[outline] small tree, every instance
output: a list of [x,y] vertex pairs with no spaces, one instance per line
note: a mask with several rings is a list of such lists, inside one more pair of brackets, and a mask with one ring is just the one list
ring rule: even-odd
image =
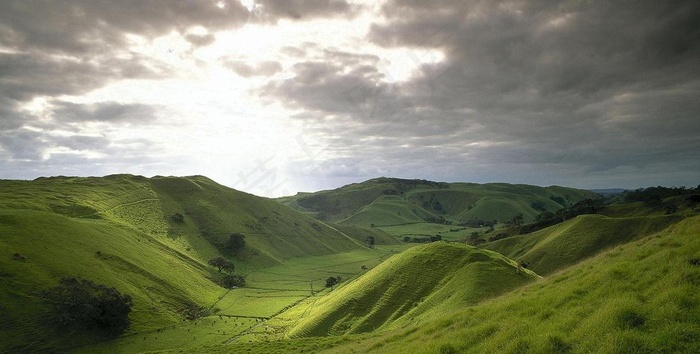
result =
[[333,289],[333,287],[338,284],[339,281],[340,280],[335,277],[330,277],[326,279],[326,283],[325,286],[331,288],[332,291]]
[[234,264],[223,257],[220,256],[213,259],[209,260],[208,264],[209,264],[217,268],[219,272],[222,272],[222,270],[230,274],[234,271]]
[[98,284],[88,280],[83,280],[70,277],[61,278],[58,286],[42,292],[42,296],[53,305],[58,316],[58,323],[64,326],[77,326],[89,328],[96,328],[117,334],[123,332],[130,324],[129,315],[132,304],[132,298],[128,295],[123,295],[113,288]]
[[373,248],[375,244],[375,238],[372,236],[368,236],[366,239],[367,244],[369,248]]
[[245,236],[239,233],[234,233],[230,235],[228,240],[222,244],[218,245],[221,252],[230,255],[234,255],[245,247]]
[[221,285],[225,288],[231,289],[231,288],[244,286],[245,284],[245,278],[240,275],[228,274],[223,277],[221,281]]
[[522,213],[518,213],[509,221],[507,223],[508,226],[514,227],[518,227],[522,225],[524,220],[524,217]]

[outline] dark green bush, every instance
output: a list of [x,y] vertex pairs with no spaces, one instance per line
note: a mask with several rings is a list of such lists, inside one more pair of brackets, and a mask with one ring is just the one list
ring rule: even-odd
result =
[[114,288],[96,284],[90,280],[78,279],[71,277],[63,277],[57,286],[42,292],[42,296],[53,305],[60,325],[72,327],[82,327],[90,329],[98,329],[115,333],[122,333],[130,324],[129,315],[132,304],[132,298],[128,295],[123,295]]

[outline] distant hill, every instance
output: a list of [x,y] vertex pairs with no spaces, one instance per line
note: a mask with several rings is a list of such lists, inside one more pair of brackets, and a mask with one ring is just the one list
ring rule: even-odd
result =
[[395,242],[392,237],[369,230],[337,229],[274,201],[230,189],[202,176],[147,178],[129,175],[114,175],[97,178],[54,177],[27,181],[0,181],[0,319],[0,352],[34,352],[80,345],[102,339],[98,335],[89,333],[67,334],[56,328],[46,314],[49,306],[36,295],[57,284],[60,278],[68,276],[86,278],[128,294],[134,299],[131,332],[147,332],[163,326],[181,322],[185,313],[194,309],[208,308],[227,291],[216,283],[221,276],[206,262],[222,253],[218,247],[234,233],[244,234],[245,248],[231,257],[238,272],[276,264],[291,258],[327,255],[366,248],[366,238],[371,235],[381,244]]
[[590,189],[591,192],[603,195],[614,195],[621,194],[628,190],[629,189],[619,188],[606,188],[604,189]]
[[515,184],[494,183],[486,184],[462,183],[448,183],[390,178],[377,178],[360,183],[348,185],[337,189],[312,193],[301,193],[294,196],[277,199],[282,203],[326,221],[357,226],[378,228],[396,236],[430,236],[441,233],[447,239],[455,240],[462,239],[472,231],[481,227],[486,223],[504,223],[521,213],[525,222],[532,221],[542,211],[553,212],[585,199],[601,198],[598,194],[588,191],[557,186],[543,187]]

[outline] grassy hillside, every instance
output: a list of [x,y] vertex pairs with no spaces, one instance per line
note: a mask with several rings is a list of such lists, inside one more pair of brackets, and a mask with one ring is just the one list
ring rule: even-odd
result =
[[529,271],[517,273],[513,262],[498,254],[468,246],[441,242],[415,247],[394,256],[355,280],[333,291],[325,297],[311,304],[297,320],[296,324],[288,333],[289,337],[335,335],[366,332],[402,324],[413,323],[469,305],[529,282],[538,277]]
[[[442,183],[420,180],[408,180],[388,178],[378,178],[361,183],[348,185],[334,190],[299,194],[297,196],[281,198],[280,202],[313,215],[320,219],[338,223],[366,227],[376,227],[396,236],[432,236],[438,233],[451,240],[462,239],[477,227],[456,229],[457,226],[466,226],[470,220],[482,220],[504,222],[521,213],[526,221],[534,220],[535,216],[543,211],[554,211],[584,199],[597,198],[596,194],[586,191],[556,186],[544,187],[496,183],[488,184],[458,183]],[[413,231],[418,224],[432,224],[436,233],[428,234]]]
[[681,220],[681,215],[669,215],[628,217],[614,218],[601,215],[581,215],[575,218],[533,233],[511,237],[481,245],[480,247],[498,252],[516,260],[521,260],[528,264],[529,268],[541,275],[546,275],[579,262],[584,259],[592,256],[605,249],[631,241],[660,231]]
[[[98,332],[72,332],[56,327],[49,308],[39,295],[41,291],[55,286],[60,278],[70,276],[85,278],[116,289],[133,297],[132,325],[123,336],[160,331],[165,327],[181,325],[187,314],[194,312],[204,317],[219,314],[268,317],[306,296],[309,281],[321,283],[327,273],[314,265],[307,267],[303,286],[271,286],[272,280],[259,275],[262,268],[287,263],[301,257],[320,257],[351,251],[364,252],[363,263],[382,257],[383,251],[365,248],[365,234],[356,234],[351,230],[340,231],[277,202],[243,193],[221,186],[204,177],[158,177],[150,179],[127,175],[115,175],[102,178],[44,178],[33,181],[0,181],[0,352],[25,352],[48,351],[79,346],[108,339]],[[245,235],[246,246],[233,260],[237,273],[248,275],[250,287],[229,291],[216,284],[221,275],[206,262],[220,254],[215,243],[223,242],[234,231]],[[359,266],[353,266],[348,272],[360,272]],[[178,213],[182,215],[182,221],[172,217]]]
[[517,289],[504,295],[432,320],[387,331],[354,335],[292,339],[251,344],[239,343],[228,346],[206,346],[201,350],[211,353],[236,352],[261,353],[309,352],[320,353],[594,353],[700,353],[700,299],[697,295],[700,290],[700,215],[686,219],[660,232],[608,250],[553,275]]

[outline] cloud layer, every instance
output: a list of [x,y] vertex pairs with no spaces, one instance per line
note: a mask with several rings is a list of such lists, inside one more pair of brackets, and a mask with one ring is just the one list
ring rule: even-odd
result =
[[4,1],[0,11],[0,178],[27,178],[55,174],[98,174],[124,172],[159,174],[203,173],[242,189],[265,194],[332,187],[381,175],[455,181],[500,181],[585,187],[667,185],[699,184],[700,88],[700,5],[695,1],[657,2],[430,1],[389,0],[383,3],[335,0],[293,1],[141,1],[127,2],[74,0],[57,2]]

